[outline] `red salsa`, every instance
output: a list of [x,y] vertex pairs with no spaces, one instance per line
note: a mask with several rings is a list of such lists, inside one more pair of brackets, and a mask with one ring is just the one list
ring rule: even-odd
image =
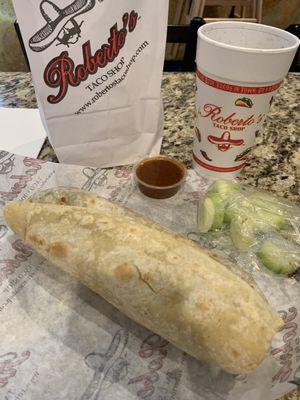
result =
[[151,157],[141,161],[137,166],[135,171],[139,188],[144,194],[150,197],[163,199],[173,196],[180,188],[186,177],[186,169],[184,165],[176,160],[162,156]]

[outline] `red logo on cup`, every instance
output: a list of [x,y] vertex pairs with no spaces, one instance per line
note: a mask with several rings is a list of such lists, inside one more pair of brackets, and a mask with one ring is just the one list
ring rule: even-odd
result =
[[230,131],[226,131],[219,137],[211,135],[208,136],[208,141],[213,144],[217,145],[218,150],[223,152],[228,151],[231,147],[244,145],[244,140],[242,139],[231,139]]

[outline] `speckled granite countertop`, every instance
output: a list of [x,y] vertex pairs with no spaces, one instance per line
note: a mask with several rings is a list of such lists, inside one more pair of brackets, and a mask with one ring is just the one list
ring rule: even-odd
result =
[[[300,74],[289,74],[276,97],[266,120],[264,126],[256,140],[256,144],[246,166],[239,177],[242,182],[270,190],[299,203],[300,169]],[[162,88],[165,111],[164,140],[162,146],[162,153],[175,157],[183,161],[189,168],[191,164],[191,157],[195,115],[195,84],[194,73],[164,73]],[[30,73],[0,73],[0,107],[14,107],[35,108],[37,105]],[[54,152],[47,139],[39,156],[43,160],[57,161]],[[281,399],[282,400],[300,400],[300,389],[299,389]]]
[[[287,197],[299,203],[300,157],[300,74],[289,74],[276,97],[262,130],[256,140],[256,144],[246,166],[240,176],[242,182],[261,187],[275,192],[279,195]],[[174,156],[183,161],[190,167],[194,125],[195,84],[194,73],[164,73],[162,86],[165,111],[164,139],[162,146],[162,153]],[[7,107],[18,107],[35,108],[37,105],[30,73],[0,73],[0,106]],[[46,160],[57,161],[53,150],[47,140],[39,157]]]

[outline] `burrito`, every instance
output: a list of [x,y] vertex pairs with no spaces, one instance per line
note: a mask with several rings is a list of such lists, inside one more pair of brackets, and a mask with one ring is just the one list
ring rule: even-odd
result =
[[217,364],[230,373],[236,374],[251,372],[261,363],[271,343],[272,338],[282,325],[282,321],[250,278],[235,267],[219,259],[186,238],[168,231],[152,221],[96,195],[75,190],[53,189],[35,196],[28,201],[7,203],[4,209],[5,218],[10,228],[27,243],[49,260],[93,290],[133,320],[165,338],[174,345],[200,360]]

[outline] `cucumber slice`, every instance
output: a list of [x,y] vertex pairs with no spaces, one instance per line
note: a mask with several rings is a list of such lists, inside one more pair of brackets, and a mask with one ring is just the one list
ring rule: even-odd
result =
[[[235,216],[251,217],[255,231],[260,232],[269,232],[273,231],[277,229],[282,229],[286,226],[287,222],[283,215],[276,213],[271,211],[271,206],[267,203],[266,207],[262,199],[258,200],[255,198],[253,202],[251,197],[247,197],[241,193],[236,193],[231,196],[227,204],[225,212],[225,222],[230,222]],[[274,209],[279,207],[273,204]]]
[[236,217],[238,216],[240,211],[238,206],[230,206],[225,209],[224,222],[229,223]]
[[287,221],[284,216],[284,212],[283,207],[279,202],[276,197],[266,193],[255,192],[249,196],[249,200],[254,206],[256,210],[256,213],[261,220],[266,222],[272,227],[278,229],[283,229],[287,225]]
[[230,181],[220,180],[216,180],[210,187],[208,191],[218,193],[223,199],[227,199],[231,194],[239,190],[240,188],[239,184]]
[[234,212],[233,213],[231,209],[226,208],[225,211],[224,218],[224,222],[226,223],[230,223],[232,219],[233,219],[236,214]]
[[225,209],[223,200],[221,196],[217,193],[208,192],[199,202],[198,207],[198,213],[197,218],[198,224],[198,228],[200,232],[205,233],[211,230],[217,230],[221,228],[223,224],[224,218],[224,213]]
[[205,233],[209,231],[211,228],[213,224],[215,213],[215,207],[213,201],[208,197],[204,197],[202,198],[201,198],[198,204],[197,217],[197,222],[198,228],[201,233]]
[[249,200],[258,208],[266,211],[276,215],[283,216],[284,212],[283,205],[281,205],[278,199],[270,194],[266,193],[255,192],[249,196]]
[[232,241],[235,247],[240,250],[247,250],[250,246],[254,244],[255,240],[255,231],[254,233],[253,225],[248,217],[236,216],[230,221],[230,233]]
[[227,203],[225,211],[225,219],[224,217],[225,222],[231,222],[232,219],[239,216],[247,217],[250,213],[253,213],[255,209],[252,203],[242,194],[238,192],[231,195]]
[[249,217],[251,220],[252,225],[255,233],[259,232],[262,233],[274,232],[277,229],[271,223],[262,218],[256,215],[249,215]]
[[271,240],[265,240],[262,244],[257,254],[257,255],[264,265],[266,267],[276,273],[289,274],[295,273],[296,269],[300,267],[300,262],[299,249],[298,251],[291,249],[291,244],[283,240],[281,245]]
[[208,192],[206,196],[207,198],[211,199],[213,203],[215,208],[215,212],[212,226],[211,227],[212,230],[217,230],[221,228],[222,228],[224,220],[225,207],[223,199],[218,193]]
[[268,224],[271,228],[279,229],[279,230],[284,228],[287,224],[287,221],[283,216],[260,208],[256,210],[257,215],[261,221],[263,221]]
[[[254,232],[259,232],[263,233],[272,232],[278,230],[278,225],[282,222],[277,220],[277,216],[275,215],[260,209],[254,209],[254,212],[252,209],[247,215],[253,226]],[[280,220],[282,217],[279,216]]]

